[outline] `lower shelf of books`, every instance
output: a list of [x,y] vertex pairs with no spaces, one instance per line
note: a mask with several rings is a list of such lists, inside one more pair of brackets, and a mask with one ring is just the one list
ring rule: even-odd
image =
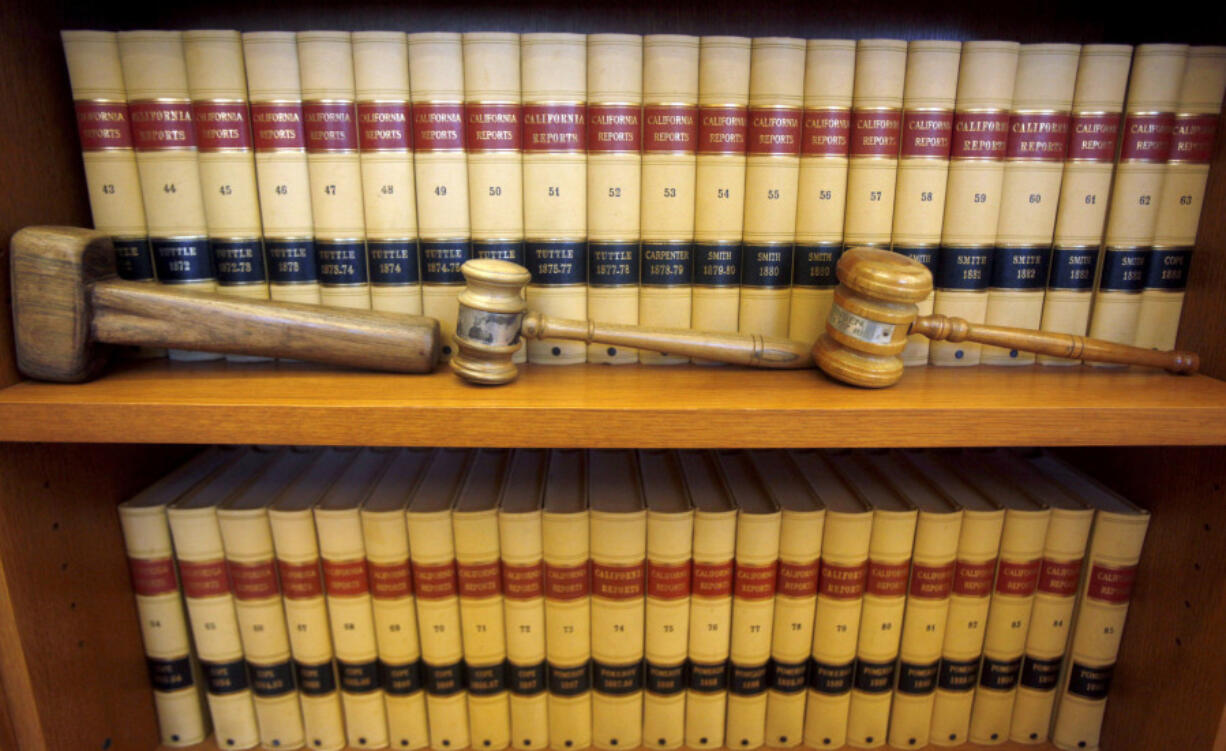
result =
[[[1057,748],[1049,742],[1037,744],[1025,744],[1013,742],[1006,742],[1001,744],[987,746],[969,743],[953,747],[965,751],[1053,751]],[[211,737],[206,742],[188,747],[157,746],[156,751],[226,751],[227,747],[220,745]],[[792,751],[819,751],[808,747],[792,747]],[[756,751],[780,751],[774,747],[763,746]],[[346,746],[343,751],[364,751],[359,747]],[[655,751],[646,746],[625,751]],[[676,751],[702,751],[686,747],[682,747]],[[478,749],[456,749],[453,751],[481,751]],[[575,749],[572,751],[597,751],[593,748],[586,749]],[[884,745],[879,748],[892,748]],[[938,748],[930,745],[926,748]],[[843,749],[852,748],[844,745]],[[734,748],[725,751],[736,751]]]

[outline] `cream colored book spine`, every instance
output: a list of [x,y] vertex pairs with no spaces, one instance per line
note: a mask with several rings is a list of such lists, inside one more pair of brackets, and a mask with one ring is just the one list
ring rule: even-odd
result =
[[352,32],[352,39],[357,126],[366,237],[371,306],[375,310],[409,314],[421,314],[421,294],[412,138],[410,92],[407,37],[403,32],[383,31]]
[[[597,321],[633,325],[639,323],[639,260],[643,82],[643,37],[629,34],[590,34],[587,39],[587,129],[588,319]],[[626,364],[638,362],[638,349],[590,343],[587,348],[587,362]]]
[[322,305],[370,309],[370,298],[362,176],[355,102],[356,98],[351,33],[346,31],[304,31],[297,34],[313,220]]
[[[643,65],[644,121],[641,200],[642,236],[640,268],[641,278],[639,321],[644,326],[687,328],[691,325],[695,193],[699,72],[699,37],[679,35],[650,35],[644,38]],[[645,364],[661,365],[687,363],[689,358],[650,351],[640,351],[639,360]]]
[[[1081,51],[1072,105],[1069,145],[1063,173],[1053,241],[1052,255],[1041,322],[1041,330],[1084,335],[1089,323],[1096,267],[1107,214],[1132,48],[1128,45],[1084,45]],[[1039,355],[1038,362],[1044,365],[1074,365],[1076,360]]]
[[760,37],[753,40],[751,57],[743,238],[739,332],[786,337],[789,323],[790,295],[794,247],[804,98],[805,40],[785,37]]
[[696,330],[733,331],[738,330],[747,149],[751,40],[745,37],[707,36],[700,39],[699,74],[699,125],[695,177],[695,236],[691,323]]
[[136,158],[133,146],[133,134],[116,33],[101,31],[62,31],[61,36],[67,63],[94,227],[112,236],[118,273],[121,278],[138,281],[154,281],[154,272]]
[[[985,320],[986,324],[1036,330],[1040,326],[1062,175],[1070,138],[1071,110],[1081,45],[1069,44],[1023,44],[1019,53],[1002,182],[1000,210]],[[1035,354],[985,345],[980,354],[983,365],[1029,365],[1035,361]]]
[[1190,47],[1181,87],[1152,246],[1147,264],[1145,288],[1142,293],[1134,346],[1168,351],[1175,347],[1191,259],[1202,209],[1226,80],[1226,47],[1216,46]]
[[[955,105],[961,46],[957,41],[909,41],[900,135],[901,141],[895,191],[892,237],[892,250],[917,260],[935,273],[942,228],[953,131],[953,109]],[[909,337],[901,357],[905,365],[926,365],[929,358],[929,339],[918,334]],[[935,292],[930,292],[927,298],[918,304],[920,315],[932,314]]]
[[[1007,151],[1009,120],[1020,46],[1017,42],[978,41],[963,43],[960,64],[941,243],[934,282],[934,313],[961,317],[972,323],[984,322],[1000,208],[1005,155]],[[980,344],[933,342],[930,346],[931,364],[968,366],[980,364]]]
[[465,148],[464,75],[462,37],[459,33],[428,32],[408,34],[412,107],[415,184],[420,245],[423,314],[439,320],[443,358],[451,356],[458,306],[457,297],[464,283],[459,267],[471,257],[471,233],[467,159]]
[[851,128],[844,237],[846,245],[888,245],[891,239],[900,140],[907,53],[906,41],[887,39],[866,39],[858,42]]
[[[552,33],[530,33],[521,36],[521,63],[524,109],[524,220],[526,265],[532,275],[526,292],[527,308],[549,315],[570,319],[584,319],[587,315],[587,179],[586,148],[587,54],[584,34]],[[527,343],[528,361],[535,363],[561,365],[579,364],[587,360],[587,345],[581,341],[535,340]]]
[[1135,340],[1150,248],[1153,244],[1171,145],[1179,94],[1188,55],[1188,46],[1177,44],[1147,44],[1136,46],[1129,82],[1120,150],[1115,171],[1102,255],[1098,268],[1089,333],[1091,337],[1128,344]]
[[853,40],[820,39],[807,41],[806,48],[804,107],[796,221],[796,239],[789,320],[789,338],[809,344],[814,343],[824,327],[836,284],[834,266],[841,254],[846,202],[856,47]]
[[250,109],[258,198],[264,237],[264,246],[270,297],[275,301],[319,304],[320,298],[306,143],[296,36],[293,32],[246,32],[242,36]]

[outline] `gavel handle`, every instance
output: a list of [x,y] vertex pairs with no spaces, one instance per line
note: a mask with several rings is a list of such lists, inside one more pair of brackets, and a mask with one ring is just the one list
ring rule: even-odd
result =
[[702,332],[686,329],[627,326],[580,320],[554,318],[530,311],[524,317],[520,334],[526,339],[562,339],[623,346],[686,356],[725,363],[775,369],[811,368],[814,364],[809,347],[790,340],[753,334]]
[[933,340],[966,341],[1066,358],[1097,362],[1139,365],[1164,369],[1172,373],[1185,374],[1195,373],[1199,366],[1199,357],[1192,352],[1150,350],[1076,335],[970,323],[963,319],[936,314],[919,317],[912,325],[910,333],[923,335]]
[[343,366],[406,373],[428,373],[438,362],[440,347],[439,322],[426,317],[288,303],[273,303],[177,289],[168,286],[109,278],[93,283],[89,297],[93,312],[90,331],[94,340],[114,344],[279,357]]

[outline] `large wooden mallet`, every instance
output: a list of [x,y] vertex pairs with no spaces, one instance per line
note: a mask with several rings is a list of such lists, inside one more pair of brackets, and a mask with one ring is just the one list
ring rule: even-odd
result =
[[113,344],[280,357],[351,367],[407,373],[428,373],[438,362],[441,345],[437,320],[426,317],[248,300],[174,289],[166,285],[119,280],[115,275],[114,253],[109,238],[101,232],[65,227],[27,227],[14,235],[11,242],[11,287],[18,370],[32,379],[77,383],[97,376],[107,363]]

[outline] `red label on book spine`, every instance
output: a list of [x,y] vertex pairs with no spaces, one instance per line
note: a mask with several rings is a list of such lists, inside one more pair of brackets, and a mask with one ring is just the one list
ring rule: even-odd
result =
[[318,559],[305,563],[291,563],[281,560],[277,561],[283,595],[288,599],[295,600],[311,599],[322,595],[323,590]]
[[776,592],[777,568],[777,561],[768,564],[759,566],[737,564],[735,570],[734,597],[741,599],[754,600],[766,599],[774,596]]
[[456,568],[454,560],[436,564],[429,564],[413,563],[412,572],[416,596],[420,599],[431,600],[443,599],[457,595],[458,590]]
[[544,593],[544,563],[537,563],[522,565],[510,564],[502,561],[502,589],[505,597],[509,599],[527,600],[542,597]]
[[698,131],[698,111],[696,107],[687,105],[650,105],[644,109],[644,153],[679,153],[692,154],[696,152]]
[[469,152],[474,153],[497,151],[512,151],[522,149],[521,105],[510,103],[467,103],[465,107],[466,129],[466,146]]
[[886,597],[902,596],[906,594],[910,567],[910,562],[894,563],[886,563],[870,560],[866,592],[875,596]]
[[1096,563],[1092,565],[1087,592],[1087,597],[1113,604],[1124,604],[1129,602],[1133,585],[1136,577],[1136,566],[1114,567]]
[[752,155],[783,156],[798,156],[801,150],[802,124],[802,115],[799,110],[783,108],[760,107],[749,110],[748,153]]
[[623,600],[642,598],[644,594],[645,578],[645,562],[628,565],[614,565],[592,562],[592,596],[606,599]]
[[406,151],[412,148],[410,123],[411,119],[411,105],[407,102],[358,102],[357,108],[359,143],[361,151]]
[[218,559],[213,561],[201,562],[192,562],[180,560],[179,565],[183,591],[187,597],[200,598],[212,597],[230,593],[229,582],[224,559]]
[[393,600],[413,595],[412,571],[408,560],[388,564],[376,563],[368,560],[366,565],[371,596],[377,599]]
[[254,144],[256,152],[266,152],[286,149],[291,150],[304,149],[306,144],[302,107],[300,103],[282,103],[251,103],[251,117],[254,136]]
[[1064,161],[1069,136],[1069,115],[1065,113],[1014,113],[1010,120],[1006,158],[1040,161]]
[[223,150],[238,149],[246,150],[252,148],[252,141],[247,103],[243,102],[200,101],[192,103],[199,150],[204,153]]
[[748,137],[748,113],[746,107],[736,106],[714,106],[701,108],[699,112],[698,154],[728,154],[741,155],[746,153]]
[[358,147],[358,143],[354,104],[349,102],[305,102],[303,108],[307,148],[309,153],[326,153],[355,151]]
[[806,110],[803,115],[802,138],[802,155],[817,157],[847,157],[850,148],[851,118],[850,111],[844,108],[838,109],[824,109]]
[[266,599],[280,595],[274,562],[270,560],[253,563],[241,563],[227,560],[227,566],[231,590],[236,599],[245,601]]
[[124,148],[132,148],[133,143],[127,103],[118,102],[78,101],[74,103],[81,146],[83,151],[93,151]]
[[901,146],[899,155],[903,158],[925,158],[946,159],[950,157],[952,142],[953,113],[948,111],[913,110],[904,113],[900,130]]
[[1117,113],[1079,113],[1072,116],[1067,159],[1097,162],[1110,162],[1114,160],[1119,133],[1121,116]]
[[867,561],[857,564],[848,566],[836,564],[826,561],[821,561],[819,588],[819,594],[833,599],[844,600],[857,599],[863,596],[867,577],[868,567]]
[[1041,592],[1058,596],[1072,596],[1076,594],[1083,560],[1069,561],[1057,561],[1049,559],[1044,559],[1041,568],[1037,588]]
[[805,563],[794,563],[780,560],[777,579],[777,594],[795,597],[807,597],[817,595],[820,566],[819,560]]
[[974,597],[986,596],[991,592],[996,566],[996,561],[978,562],[966,562],[961,560],[957,562],[955,570],[953,592],[958,595]]
[[412,109],[413,131],[413,144],[416,151],[425,152],[460,150],[464,149],[464,106],[459,103],[416,103]]
[[939,600],[948,597],[952,591],[955,565],[951,562],[943,565],[926,565],[917,563],[912,566],[909,593],[912,598]]
[[733,588],[734,565],[732,561],[716,563],[710,563],[694,562],[692,568],[692,580],[691,591],[694,596],[717,598],[731,596]]
[[996,579],[996,592],[1003,595],[1022,596],[1028,596],[1034,593],[1038,582],[1040,569],[1042,564],[1042,560],[1022,561],[1013,561],[1001,560]]
[[850,157],[874,157],[897,158],[900,152],[901,113],[896,110],[865,109],[854,111],[852,116]]
[[478,564],[457,564],[457,569],[459,584],[459,593],[460,597],[479,598],[495,596],[501,594],[501,574],[499,561]]
[[1002,159],[1006,154],[1009,130],[1009,114],[1002,112],[959,112],[954,115],[953,128],[953,140],[950,157],[957,159]]
[[1173,162],[1203,164],[1208,164],[1211,160],[1218,119],[1217,115],[1191,114],[1181,114],[1176,116],[1173,127],[1169,159]]
[[368,592],[369,588],[365,558],[346,561],[333,561],[323,559],[323,572],[326,591],[329,596],[336,596],[343,597],[360,595]]
[[1131,161],[1161,163],[1169,159],[1175,118],[1173,113],[1129,114],[1125,117],[1123,139],[1120,157],[1121,161]]
[[691,564],[688,560],[682,563],[668,564],[654,562],[649,559],[647,563],[647,596],[659,599],[679,599],[690,595]]
[[571,600],[588,596],[590,592],[590,561],[574,566],[556,566],[545,563],[545,596],[550,599],[557,600]]
[[524,106],[524,152],[583,152],[586,148],[586,135],[585,104],[536,104]]
[[128,561],[132,585],[135,594],[143,596],[156,596],[176,591],[178,588],[173,559],[169,558],[151,559],[143,559],[129,558]]
[[184,149],[191,149],[197,146],[195,130],[190,102],[138,101],[129,103],[129,114],[132,125],[133,144],[136,149],[144,151],[154,151]]
[[635,105],[614,105],[589,105],[587,113],[587,147],[590,152],[610,153],[614,152],[637,153],[642,149],[642,132],[641,109]]

